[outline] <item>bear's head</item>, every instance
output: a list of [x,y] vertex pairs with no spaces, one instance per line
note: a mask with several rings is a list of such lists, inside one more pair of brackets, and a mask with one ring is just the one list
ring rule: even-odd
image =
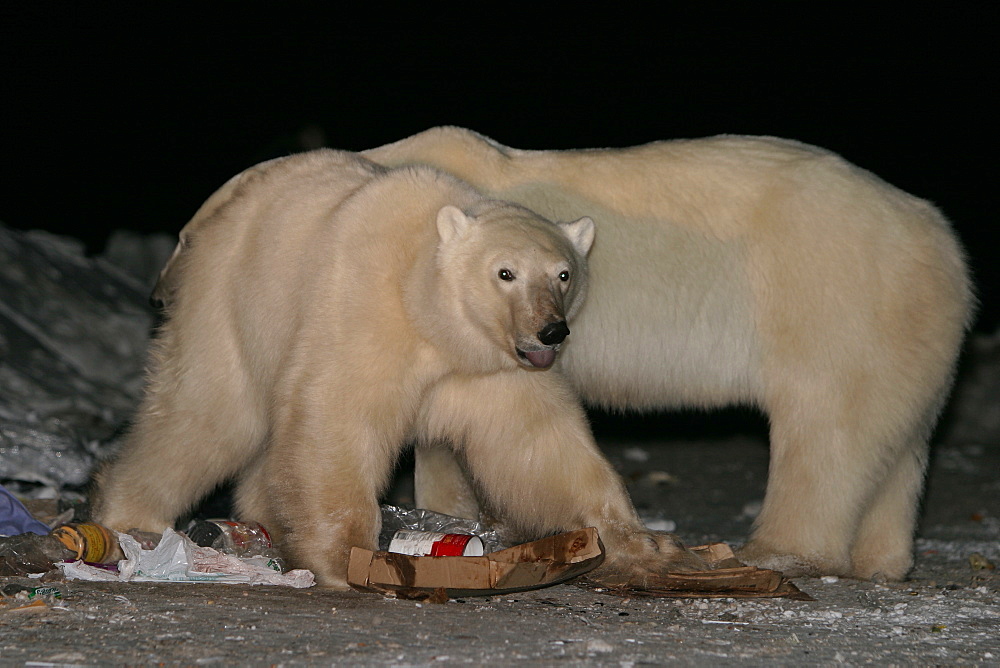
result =
[[458,330],[464,358],[472,352],[479,367],[547,369],[552,365],[561,346],[570,332],[568,322],[582,305],[588,279],[586,257],[595,238],[594,221],[586,217],[568,223],[553,223],[518,205],[487,199],[466,210],[453,206],[444,206],[436,216],[439,241],[437,257],[438,271],[445,284],[442,296],[460,310],[463,323]]

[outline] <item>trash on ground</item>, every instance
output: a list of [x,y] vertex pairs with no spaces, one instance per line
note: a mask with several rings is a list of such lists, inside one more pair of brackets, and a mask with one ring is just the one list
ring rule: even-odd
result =
[[18,576],[51,571],[56,563],[73,557],[74,553],[61,542],[56,535],[44,535],[28,532],[12,536],[0,537],[0,576]]
[[58,526],[50,532],[47,526],[35,520],[19,500],[5,490],[0,497],[0,508],[10,511],[0,521],[13,518],[10,525],[19,531],[16,535],[0,536],[0,576],[28,575],[51,572],[58,568],[66,578],[96,581],[118,581],[215,582],[282,585],[301,588],[315,584],[311,571],[295,570],[284,573],[284,564],[273,547],[266,529],[258,523],[212,520],[192,523],[193,534],[203,545],[197,544],[187,536],[169,529],[159,535],[138,531],[119,533],[92,522],[72,522]]
[[50,608],[47,602],[41,599],[37,599],[27,603],[16,603],[9,607],[5,606],[3,610],[4,614],[25,614],[47,612]]
[[30,532],[36,534],[44,535],[49,533],[49,527],[33,517],[24,505],[4,487],[0,484],[0,535],[11,536]]
[[72,552],[75,559],[90,563],[101,564],[114,564],[121,560],[124,556],[119,544],[119,540],[115,532],[99,524],[90,522],[65,524],[54,529],[51,534]]
[[375,552],[357,547],[352,548],[347,581],[358,590],[407,596],[419,593],[453,597],[491,595],[534,589],[562,582],[587,572],[599,565],[605,556],[595,528],[586,528],[549,537],[480,556],[414,556],[382,551]]
[[18,614],[44,612],[54,606],[62,604],[62,592],[57,588],[49,586],[28,586],[15,583],[11,583],[0,588],[0,612],[5,614],[10,613]]
[[246,522],[225,519],[193,520],[184,533],[198,546],[212,548],[222,553],[240,557],[265,557],[275,570],[285,571],[284,561],[273,544],[270,535],[264,526],[256,522]]
[[315,584],[313,573],[307,570],[297,570],[281,573],[277,564],[265,556],[240,557],[222,553],[212,548],[199,546],[183,534],[166,528],[155,548],[151,550],[143,549],[137,540],[128,534],[119,534],[120,544],[125,557],[119,564],[116,572],[78,561],[59,563],[66,578],[96,581],[146,582],[211,582],[283,585],[298,588],[310,587]]
[[997,566],[979,552],[974,552],[969,555],[969,561],[970,565],[973,570],[994,570]]
[[779,572],[745,565],[738,561],[729,546],[722,542],[689,548],[699,555],[710,565],[711,570],[670,573],[660,576],[647,576],[619,581],[585,582],[585,586],[608,593],[624,596],[669,597],[684,598],[789,598],[797,600],[814,600],[811,596],[801,591]]
[[424,531],[403,530],[396,531],[389,546],[388,552],[418,556],[481,556],[485,554],[483,541],[476,535],[462,533],[444,533]]
[[496,530],[488,527],[479,521],[456,517],[421,508],[409,509],[385,504],[381,506],[382,527],[379,539],[379,550],[388,551],[390,543],[397,532],[403,530],[452,534],[470,534],[479,538],[483,543],[484,553],[496,552],[512,546]]

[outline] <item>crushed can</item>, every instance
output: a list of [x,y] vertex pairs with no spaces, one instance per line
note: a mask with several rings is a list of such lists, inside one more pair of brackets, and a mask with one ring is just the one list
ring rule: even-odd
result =
[[388,551],[416,556],[482,556],[484,552],[484,543],[478,536],[467,534],[443,533],[401,529],[395,533],[389,545]]

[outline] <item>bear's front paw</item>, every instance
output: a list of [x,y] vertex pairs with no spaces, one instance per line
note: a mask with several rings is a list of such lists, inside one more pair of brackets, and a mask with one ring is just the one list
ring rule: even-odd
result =
[[606,557],[604,563],[591,574],[591,578],[604,584],[619,585],[646,586],[650,579],[673,572],[685,572],[711,569],[709,565],[698,555],[688,550],[676,536],[668,533],[651,531],[636,531],[626,535],[606,546]]

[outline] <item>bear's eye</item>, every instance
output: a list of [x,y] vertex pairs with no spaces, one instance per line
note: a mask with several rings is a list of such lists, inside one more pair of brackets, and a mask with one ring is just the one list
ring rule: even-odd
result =
[[570,279],[570,272],[567,270],[562,270],[564,271],[560,272],[558,276],[561,281],[566,282]]
[[508,269],[501,269],[498,273],[499,278],[504,281],[513,281],[515,277],[513,273]]

